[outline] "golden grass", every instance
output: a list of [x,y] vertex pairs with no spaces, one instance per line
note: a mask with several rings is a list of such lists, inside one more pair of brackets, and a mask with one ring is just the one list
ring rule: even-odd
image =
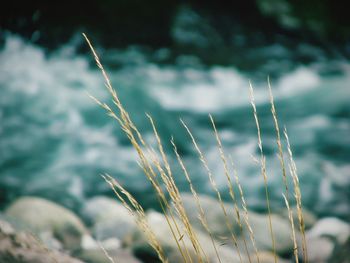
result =
[[[98,104],[106,110],[108,115],[117,120],[123,130],[126,134],[138,154],[140,160],[140,164],[147,178],[151,183],[158,195],[158,199],[179,250],[185,262],[193,262],[186,247],[184,244],[183,237],[184,233],[182,233],[175,218],[165,194],[162,189],[158,181],[159,176],[166,187],[167,191],[175,205],[175,209],[185,227],[186,233],[190,240],[199,262],[204,262],[205,254],[199,243],[192,226],[189,221],[181,201],[181,197],[173,178],[169,164],[163,150],[161,142],[152,119],[148,116],[152,125],[156,137],[158,142],[160,152],[165,166],[164,170],[155,150],[146,144],[137,128],[131,120],[127,112],[120,101],[116,91],[112,87],[109,79],[93,47],[84,33],[84,36],[92,51],[97,64],[101,71],[106,81],[106,86],[112,97],[114,103],[119,110],[120,118],[108,105],[93,98]],[[109,182],[111,186],[114,186],[125,194],[128,199],[133,197],[114,180]],[[126,205],[125,199],[121,199],[121,195],[117,195],[120,200]],[[159,251],[157,250],[160,260],[164,262],[164,256],[160,257]],[[137,210],[143,208],[137,205],[133,207]],[[151,160],[148,159],[145,151],[149,154]],[[154,243],[149,244],[153,247]],[[170,217],[167,215],[168,210]],[[130,202],[134,203],[134,199]],[[144,212],[140,211],[141,215]],[[182,241],[183,246],[180,245]]]
[[[291,177],[292,175],[294,190],[294,195],[296,202],[297,208],[297,212],[299,225],[299,229],[302,235],[302,246],[303,258],[303,262],[308,262],[307,243],[306,244],[305,229],[305,225],[303,217],[302,208],[302,198],[299,183],[299,178],[298,178],[296,165],[294,161],[292,152],[286,127],[284,130],[284,134],[286,139],[288,152],[289,156],[289,166]],[[295,249],[296,251],[297,247],[297,245]]]
[[[248,250],[246,238],[243,235],[243,226],[241,220],[240,214],[232,184],[228,166],[227,161],[226,155],[225,155],[222,143],[213,118],[210,114],[209,117],[213,127],[215,137],[217,142],[220,155],[224,168],[224,172],[227,180],[227,184],[229,189],[229,193],[234,204],[234,208],[236,215],[236,219],[238,226],[239,224],[240,231],[243,237],[243,240],[245,249],[249,262],[251,262],[251,260],[250,255]],[[255,244],[253,236],[253,232],[250,226],[248,217],[246,217],[245,223],[250,233],[250,238],[254,248],[255,253],[257,260],[257,262],[260,262],[258,251]],[[234,171],[237,184],[240,188],[240,194],[242,202],[245,206],[246,207],[245,201],[244,200],[243,191],[241,187],[240,186],[239,179],[237,175],[236,171]],[[231,164],[233,164],[232,157],[231,159]]]
[[[190,221],[184,205],[171,168],[160,137],[157,131],[156,126],[151,116],[147,115],[157,142],[158,149],[154,149],[146,143],[136,126],[130,118],[128,113],[119,99],[117,92],[113,88],[107,74],[87,36],[83,34],[92,52],[96,62],[105,80],[105,84],[112,98],[112,103],[118,108],[118,113],[114,112],[110,106],[92,97],[112,118],[116,120],[127,136],[138,155],[139,159],[138,163],[157,194],[158,200],[167,222],[173,238],[184,262],[211,262],[202,246],[197,236],[196,231]],[[225,222],[240,262],[253,262],[253,258],[249,251],[246,239],[243,234],[243,226],[247,228],[254,251],[256,262],[260,262],[259,255],[252,228],[249,223],[249,214],[244,195],[234,163],[231,157],[227,158],[217,129],[213,117],[209,115],[220,156],[223,165],[229,193],[233,203],[235,218],[230,218],[219,189],[215,181],[206,159],[187,124],[180,120],[188,134],[198,155],[198,157],[207,173],[210,184],[216,195],[225,218]],[[146,214],[142,207],[132,195],[112,177],[108,175],[102,176],[113,190],[118,198],[134,217],[139,227],[145,234],[148,243],[152,246],[161,262],[167,262],[167,256],[164,252],[154,232],[148,224]],[[260,165],[265,189],[266,205],[268,212],[268,223],[275,263],[279,262],[276,252],[276,247],[272,221],[268,185],[268,177],[266,169],[266,159],[263,152],[263,146],[257,110],[254,100],[254,93],[251,83],[249,87],[252,108],[258,135],[258,146],[260,153]],[[278,150],[285,190],[283,197],[288,211],[288,215],[291,225],[291,236],[294,244],[293,255],[298,263],[298,246],[293,218],[289,203],[289,191],[279,126],[270,83],[269,88],[272,115],[274,120]],[[220,263],[223,262],[218,249],[218,245],[210,228],[198,194],[192,183],[189,173],[172,137],[171,143],[178,162],[189,186],[197,207],[199,220],[210,238],[216,257]],[[305,236],[305,227],[302,213],[301,194],[297,172],[286,130],[283,131],[288,145],[289,168],[293,183],[295,200],[296,200],[299,225],[299,229],[302,234],[302,240],[303,262],[307,262],[307,252]],[[233,230],[233,223],[238,224],[243,240],[245,258],[238,243],[238,238]],[[240,211],[234,191],[234,187],[230,172],[232,168],[236,186],[239,192],[243,212]],[[195,254],[195,259],[191,254],[188,247],[184,241],[184,235],[189,240]],[[172,204],[171,206],[167,197],[168,195]]]
[[149,243],[157,253],[159,259],[163,262],[167,262],[166,258],[165,258],[163,250],[154,233],[150,226],[148,224],[145,213],[142,207],[130,193],[126,190],[115,180],[109,175],[102,176],[113,190],[117,197],[128,210],[134,217],[138,226],[139,226],[146,235],[147,239]]
[[244,196],[243,190],[240,183],[236,168],[232,159],[230,155],[229,157],[230,161],[237,186],[239,190],[241,200],[242,204],[243,211],[244,217],[244,221],[249,233],[249,236],[253,246],[256,257],[258,263],[260,263],[260,260],[257,247],[256,248],[256,244],[253,231],[251,226],[249,222],[249,215],[246,202]]
[[294,225],[294,221],[292,213],[292,210],[290,209],[289,200],[289,190],[287,177],[286,172],[284,157],[282,145],[278,120],[273,97],[270,80],[268,77],[268,88],[270,97],[271,111],[273,117],[276,134],[276,140],[278,151],[278,155],[282,172],[283,184],[284,182],[285,190],[285,194],[282,194],[288,211],[288,218],[290,222],[291,226],[291,231],[292,231],[291,235],[294,245],[293,251],[296,262],[297,263],[299,262],[298,257],[298,249],[295,231]]
[[251,100],[251,103],[253,110],[254,117],[257,129],[258,135],[258,145],[260,152],[260,156],[261,172],[263,177],[265,190],[266,203],[268,212],[268,221],[271,238],[272,245],[274,256],[274,262],[277,263],[277,259],[276,248],[275,239],[273,231],[271,215],[271,211],[269,198],[268,185],[268,180],[266,168],[266,159],[263,153],[263,146],[261,137],[261,133],[259,121],[256,107],[254,97],[254,91],[252,86],[250,82],[249,84]]
[[221,260],[218,251],[217,246],[215,243],[213,235],[208,225],[208,224],[205,213],[200,202],[199,197],[193,185],[186,167],[185,166],[180,155],[179,154],[175,143],[174,142],[173,138],[172,137],[171,142],[178,161],[190,187],[191,192],[194,197],[197,207],[199,211],[199,219],[204,228],[207,232],[211,240],[216,256],[217,257],[219,262],[221,263]]
[[219,190],[214,179],[211,171],[208,165],[208,163],[204,156],[191,132],[186,124],[181,120],[181,122],[185,128],[189,135],[198,154],[201,161],[207,172],[210,183],[217,196],[218,201],[219,199],[220,206],[222,210],[225,217],[225,222],[231,237],[234,245],[236,248],[239,258],[240,262],[242,262],[242,258],[240,250],[238,244],[238,240],[232,229],[233,227],[229,217],[228,216],[227,211],[225,207]]

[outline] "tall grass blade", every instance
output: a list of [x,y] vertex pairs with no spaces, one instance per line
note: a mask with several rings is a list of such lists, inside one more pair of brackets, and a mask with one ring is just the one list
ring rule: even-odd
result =
[[199,147],[192,133],[188,127],[184,122],[184,121],[180,119],[181,122],[184,127],[189,135],[194,146],[199,156],[199,158],[203,165],[208,175],[209,180],[212,187],[216,194],[218,199],[225,218],[225,222],[230,233],[233,242],[238,254],[240,262],[242,262],[242,258],[240,250],[238,244],[237,238],[232,229],[232,225],[229,218],[225,207],[219,190],[214,179],[211,171],[208,165],[208,163],[202,152]]
[[277,263],[276,247],[274,234],[273,231],[271,215],[271,211],[269,198],[268,185],[268,181],[266,167],[266,159],[263,153],[263,146],[261,137],[261,133],[259,121],[254,98],[254,92],[251,83],[249,83],[251,105],[252,105],[254,117],[257,129],[258,135],[258,145],[260,152],[260,159],[261,171],[264,181],[265,193],[267,209],[268,209],[268,221],[273,250],[274,256],[274,262]]

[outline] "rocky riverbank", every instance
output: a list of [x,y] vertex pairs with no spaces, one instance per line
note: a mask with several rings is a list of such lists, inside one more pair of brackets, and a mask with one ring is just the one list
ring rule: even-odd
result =
[[[76,263],[82,262],[93,263],[111,263],[113,258],[117,263],[157,262],[157,255],[148,244],[145,235],[138,228],[133,218],[125,208],[115,199],[102,196],[97,196],[87,201],[80,211],[75,213],[59,205],[45,199],[34,197],[21,197],[0,213],[0,262],[29,263],[53,262]],[[344,263],[349,262],[350,254],[350,224],[336,218],[317,218],[307,210],[304,214],[309,262],[333,262]],[[230,232],[235,233],[238,237],[238,245],[240,249],[243,262],[255,262],[254,250],[249,241],[249,232],[247,228],[240,230],[233,218],[231,232],[225,223],[225,217],[217,200],[207,196],[200,196],[201,204],[206,215],[209,227],[213,235],[222,262],[239,262],[239,255],[237,250],[230,240]],[[170,262],[181,262],[181,255],[169,229],[164,215],[155,211],[151,210],[146,212],[147,219]],[[270,263],[274,261],[267,220],[268,215],[249,212],[249,221],[253,231],[260,262]],[[276,249],[280,262],[292,262],[293,242],[290,235],[290,226],[286,212],[271,215],[275,235]],[[218,262],[211,240],[199,220],[195,201],[191,195],[183,194],[184,205],[197,237],[210,262]],[[229,217],[234,218],[234,206],[226,202],[225,206]],[[185,235],[183,240],[190,255],[196,254]],[[243,248],[244,239],[248,244],[247,248],[250,252],[251,260]],[[302,238],[297,230],[297,241]]]

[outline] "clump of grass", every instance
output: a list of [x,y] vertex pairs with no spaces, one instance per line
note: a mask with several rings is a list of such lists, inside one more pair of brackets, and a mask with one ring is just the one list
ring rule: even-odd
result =
[[269,197],[268,184],[268,180],[266,168],[266,159],[263,152],[263,146],[261,137],[261,133],[259,121],[256,107],[254,99],[254,91],[251,83],[249,83],[250,93],[251,99],[251,103],[253,110],[254,117],[257,129],[258,135],[258,146],[260,151],[260,155],[261,173],[263,177],[265,190],[266,202],[268,213],[268,221],[271,238],[272,246],[274,255],[274,259],[275,263],[277,263],[276,247],[275,242],[275,238],[273,232],[272,222],[271,215],[271,211]]
[[[302,235],[302,248],[303,260],[304,262],[308,262],[307,244],[306,242],[305,231],[305,226],[302,209],[302,199],[301,192],[299,184],[299,179],[298,177],[296,165],[294,161],[292,152],[286,127],[284,130],[284,135],[286,139],[288,152],[289,156],[289,168],[291,176],[293,181],[294,191],[294,195],[296,202],[297,211],[299,227],[300,232]],[[291,219],[289,221],[293,222],[292,212],[288,208]],[[297,251],[297,245],[295,240],[294,238],[295,243],[295,247],[294,250]]]
[[134,217],[138,226],[145,234],[149,243],[156,252],[159,258],[162,262],[166,262],[166,258],[165,258],[163,250],[154,233],[147,221],[145,213],[142,207],[132,195],[127,191],[114,179],[108,175],[102,176],[105,180],[111,187],[118,198],[122,203]]
[[[225,155],[221,140],[213,118],[210,114],[209,117],[213,127],[215,137],[217,142],[220,155],[224,167],[224,171],[227,181],[227,185],[229,189],[229,193],[232,200],[234,204],[234,208],[236,215],[236,221],[239,226],[241,234],[243,234],[243,227],[240,214],[231,179],[229,172],[226,155]],[[249,223],[248,215],[246,205],[244,198],[242,187],[240,185],[239,179],[237,175],[235,168],[234,171],[236,182],[239,187],[239,191],[240,195],[245,211],[245,220],[244,222],[249,232],[249,236],[253,246],[255,253],[257,261],[259,263],[260,261],[257,248],[255,244],[254,235],[251,227]],[[248,249],[247,244],[246,238],[243,236],[244,247],[248,257],[249,263],[251,260]],[[232,165],[234,169],[232,158],[230,158]]]
[[[242,263],[242,258],[240,250],[238,246],[238,240],[232,229],[232,224],[225,207],[219,190],[214,179],[211,171],[208,165],[208,163],[202,152],[199,147],[194,137],[186,124],[181,120],[181,122],[190,136],[194,146],[199,156],[199,158],[205,168],[207,172],[210,183],[213,189],[216,194],[225,218],[225,222],[231,237],[234,245],[237,251],[239,258],[239,259]],[[225,168],[227,172],[227,168],[225,167]],[[248,256],[249,258],[249,254],[248,252]]]
[[[113,104],[117,107],[118,112],[113,111],[112,107],[92,97],[102,108],[106,110],[107,114],[117,121],[137,153],[139,158],[138,162],[146,177],[153,187],[157,195],[158,200],[174,240],[184,262],[210,262],[208,256],[202,246],[185,208],[180,192],[175,182],[173,173],[164,150],[163,145],[152,116],[147,115],[157,142],[158,150],[147,144],[118,97],[117,91],[113,89],[108,76],[97,54],[87,36],[83,34],[94,56],[96,63],[103,75],[107,89],[111,96]],[[212,125],[224,171],[230,196],[233,203],[235,218],[230,217],[207,161],[188,126],[184,121],[180,120],[188,134],[198,155],[198,157],[207,173],[210,184],[216,195],[225,218],[226,225],[234,246],[237,252],[239,262],[253,262],[253,258],[248,248],[248,241],[243,234],[243,253],[238,243],[238,238],[233,229],[233,224],[237,223],[241,235],[245,226],[248,231],[250,241],[254,251],[256,262],[260,262],[259,254],[256,244],[253,231],[249,221],[249,214],[244,195],[234,163],[231,157],[227,158],[213,117],[209,114],[209,119]],[[118,198],[134,217],[139,227],[145,234],[148,243],[152,246],[161,262],[168,262],[167,257],[157,237],[147,221],[146,214],[142,207],[132,195],[112,177],[104,174],[103,177],[113,190]],[[298,246],[292,212],[289,203],[289,191],[287,177],[287,171],[284,159],[283,150],[276,110],[274,104],[270,82],[268,80],[271,107],[276,133],[276,139],[285,191],[282,195],[285,202],[291,227],[291,235],[294,245],[293,252],[296,262],[298,262]],[[268,184],[268,178],[258,115],[254,99],[254,93],[251,83],[249,86],[254,117],[258,135],[258,146],[260,153],[260,165],[265,189],[266,205],[268,213],[268,223],[275,263],[279,262],[276,250],[276,244],[272,222]],[[178,162],[189,186],[198,210],[198,217],[204,229],[210,238],[216,257],[220,263],[223,262],[220,255],[215,237],[209,226],[208,221],[197,192],[193,184],[189,173],[177,149],[174,139],[172,138],[171,143]],[[301,195],[298,176],[287,133],[285,128],[284,133],[287,144],[289,159],[289,170],[293,182],[294,194],[297,206],[299,229],[302,234],[302,242],[303,262],[307,262],[307,252],[305,234],[305,227],[302,212]],[[234,179],[240,196],[242,211],[240,211],[234,189],[230,171],[232,167]],[[184,236],[189,240],[195,255],[194,259],[185,241]]]

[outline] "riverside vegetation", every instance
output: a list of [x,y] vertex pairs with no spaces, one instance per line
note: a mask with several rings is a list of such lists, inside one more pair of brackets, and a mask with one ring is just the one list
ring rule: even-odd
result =
[[[139,258],[144,262],[279,262],[348,262],[350,230],[350,225],[336,218],[325,218],[316,222],[315,217],[303,208],[298,176],[286,128],[281,131],[273,99],[271,86],[268,82],[272,116],[276,133],[276,140],[281,169],[281,177],[284,187],[281,197],[284,201],[286,210],[279,214],[274,213],[270,207],[269,182],[259,121],[252,84],[249,88],[253,115],[257,129],[258,147],[260,154],[258,162],[260,166],[264,184],[267,214],[260,214],[249,210],[235,165],[234,160],[226,153],[213,117],[209,115],[209,121],[211,125],[223,167],[231,202],[225,202],[205,156],[191,131],[190,126],[180,119],[181,124],[186,131],[208,176],[215,198],[199,194],[191,179],[191,172],[187,168],[173,138],[171,140],[174,154],[190,189],[190,193],[181,193],[176,184],[176,177],[170,165],[154,121],[151,116],[147,115],[157,143],[156,149],[149,145],[130,117],[112,86],[108,76],[98,56],[88,38],[83,34],[102,73],[108,90],[112,98],[113,107],[92,97],[120,126],[137,152],[139,158],[138,162],[148,180],[155,190],[162,212],[145,211],[136,199],[114,178],[106,173],[101,177],[109,184],[120,202],[104,197],[96,197],[87,202],[81,213],[83,218],[92,228],[88,229],[78,217],[68,210],[46,200],[32,197],[23,197],[6,209],[5,216],[0,218],[0,262],[139,262]],[[35,234],[21,232],[13,229],[21,229],[21,224],[29,226]],[[39,239],[35,237],[39,233]]]
[[[222,256],[219,251],[220,244],[215,241],[215,234],[209,226],[207,215],[203,209],[199,196],[192,184],[189,174],[172,138],[171,142],[176,156],[190,187],[193,198],[198,211],[198,218],[203,228],[208,235],[213,247],[212,255],[208,255],[208,251],[202,247],[200,235],[196,231],[189,217],[184,200],[177,186],[154,122],[151,116],[147,115],[152,126],[158,145],[158,152],[146,143],[136,126],[132,121],[119,98],[117,93],[113,88],[107,74],[87,36],[83,34],[106,81],[106,86],[112,97],[113,101],[119,112],[117,113],[107,104],[93,98],[113,118],[117,121],[139,155],[139,163],[156,192],[173,240],[176,244],[179,254],[177,259],[186,262],[209,262],[215,257],[218,262],[227,261],[227,255]],[[223,165],[228,186],[234,209],[235,219],[230,216],[232,212],[226,208],[220,193],[204,155],[187,125],[181,120],[182,124],[188,133],[198,154],[198,156],[207,172],[210,183],[216,195],[224,216],[228,235],[236,251],[236,255],[228,261],[251,262],[255,258],[257,262],[261,261],[255,239],[253,229],[249,221],[249,215],[242,188],[240,185],[239,178],[235,170],[235,165],[231,157],[225,154],[213,117],[209,115]],[[303,262],[308,262],[307,246],[305,235],[305,226],[302,209],[301,195],[296,167],[293,157],[286,128],[283,133],[287,143],[289,161],[288,165],[293,183],[292,193],[295,199],[297,217],[293,217],[293,212],[289,206],[290,193],[287,180],[287,169],[281,141],[281,134],[271,88],[270,82],[269,87],[272,114],[276,132],[276,139],[281,168],[281,172],[285,188],[283,195],[285,202],[291,229],[291,238],[293,242],[293,253],[295,262],[299,262],[300,254]],[[137,224],[144,234],[149,244],[155,251],[161,262],[168,262],[168,256],[157,238],[157,234],[148,221],[145,212],[138,202],[125,188],[109,175],[102,176],[111,187],[119,199],[135,218]],[[276,250],[276,241],[273,229],[272,216],[269,203],[268,180],[265,157],[264,156],[257,110],[254,101],[254,92],[250,83],[251,103],[258,133],[258,145],[260,152],[261,173],[264,179],[266,199],[266,204],[268,212],[268,225],[271,241],[271,245],[274,262],[279,262]],[[235,196],[229,165],[232,167],[236,185],[239,189],[239,197]],[[238,237],[241,233],[243,237],[243,245],[239,246]],[[242,208],[238,207],[237,197],[241,200]],[[239,231],[235,233],[233,224],[237,224]],[[248,248],[247,242],[251,242],[251,249]],[[249,238],[242,233],[249,232]],[[171,204],[169,202],[167,196],[170,196]]]

